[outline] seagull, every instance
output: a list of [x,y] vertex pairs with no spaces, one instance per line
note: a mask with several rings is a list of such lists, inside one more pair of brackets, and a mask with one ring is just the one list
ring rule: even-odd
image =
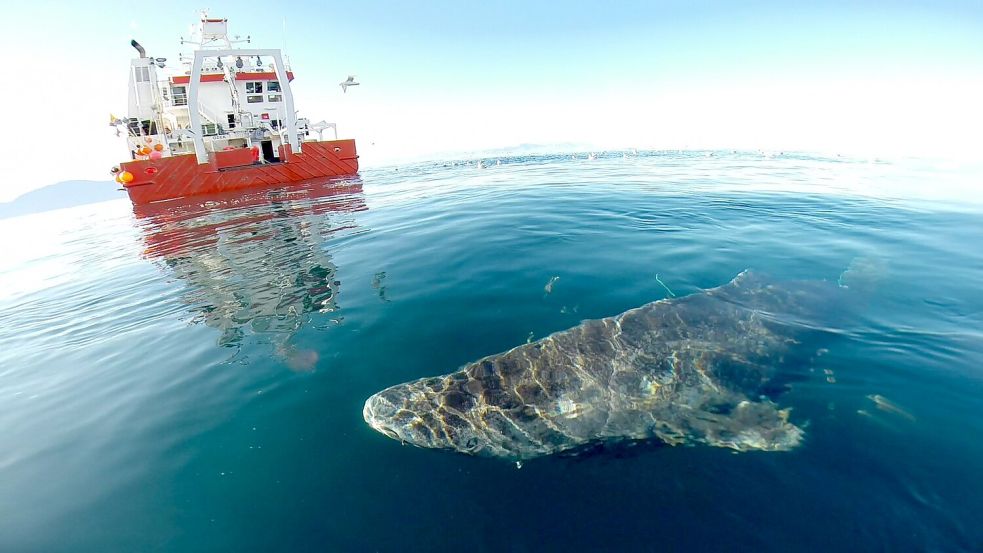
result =
[[347,92],[347,87],[352,86],[356,86],[361,83],[355,81],[355,76],[350,74],[345,82],[339,83],[343,91],[343,92]]

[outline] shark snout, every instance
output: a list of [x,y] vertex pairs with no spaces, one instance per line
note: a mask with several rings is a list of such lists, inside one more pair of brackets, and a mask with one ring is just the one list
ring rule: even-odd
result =
[[395,406],[379,394],[375,394],[367,399],[363,408],[363,417],[366,423],[375,430],[391,438],[399,440],[401,439],[396,431],[389,425],[396,410]]
[[363,418],[369,426],[378,432],[402,443],[428,448],[439,447],[450,447],[446,431],[441,428],[443,421],[434,410],[432,403],[426,398],[426,394],[418,393],[411,386],[401,385],[386,389],[368,398],[363,408]]

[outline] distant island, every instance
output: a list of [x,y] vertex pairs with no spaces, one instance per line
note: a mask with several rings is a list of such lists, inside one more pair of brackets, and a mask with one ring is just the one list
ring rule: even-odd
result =
[[118,190],[119,185],[111,181],[64,181],[25,193],[10,202],[0,203],[0,218],[7,218],[34,213],[77,206],[122,198],[126,198],[126,193]]

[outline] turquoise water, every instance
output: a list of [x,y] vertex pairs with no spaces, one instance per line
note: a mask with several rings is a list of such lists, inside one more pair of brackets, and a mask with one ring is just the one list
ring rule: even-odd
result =
[[[372,551],[721,550],[979,550],[983,545],[979,515],[983,510],[983,293],[983,206],[972,196],[974,177],[956,169],[866,160],[743,153],[617,153],[594,160],[556,156],[426,164],[364,171],[359,179],[135,208],[126,199],[0,221],[5,253],[0,265],[0,551]],[[748,266],[779,279],[835,279],[858,258],[877,270],[876,286],[856,309],[814,324],[827,351],[780,366],[790,388],[778,398],[807,433],[802,447],[787,453],[737,453],[712,447],[613,447],[577,457],[550,457],[514,464],[404,446],[370,429],[361,418],[366,397],[392,384],[437,374],[593,318],[609,316],[674,293],[680,296],[725,283]]]

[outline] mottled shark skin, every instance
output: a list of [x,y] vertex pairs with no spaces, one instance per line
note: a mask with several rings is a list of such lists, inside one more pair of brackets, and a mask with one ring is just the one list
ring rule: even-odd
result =
[[837,287],[826,282],[773,284],[746,270],[728,284],[688,296],[657,301],[609,318],[586,321],[576,327],[477,361],[445,376],[425,378],[391,387],[367,398],[362,415],[371,427],[392,438],[421,447],[448,449],[466,454],[523,460],[575,449],[597,441],[656,438],[670,445],[700,443],[739,450],[784,451],[799,445],[804,432],[788,420],[789,409],[781,409],[761,393],[788,349],[795,345],[795,324],[773,315],[808,313],[820,308]]

